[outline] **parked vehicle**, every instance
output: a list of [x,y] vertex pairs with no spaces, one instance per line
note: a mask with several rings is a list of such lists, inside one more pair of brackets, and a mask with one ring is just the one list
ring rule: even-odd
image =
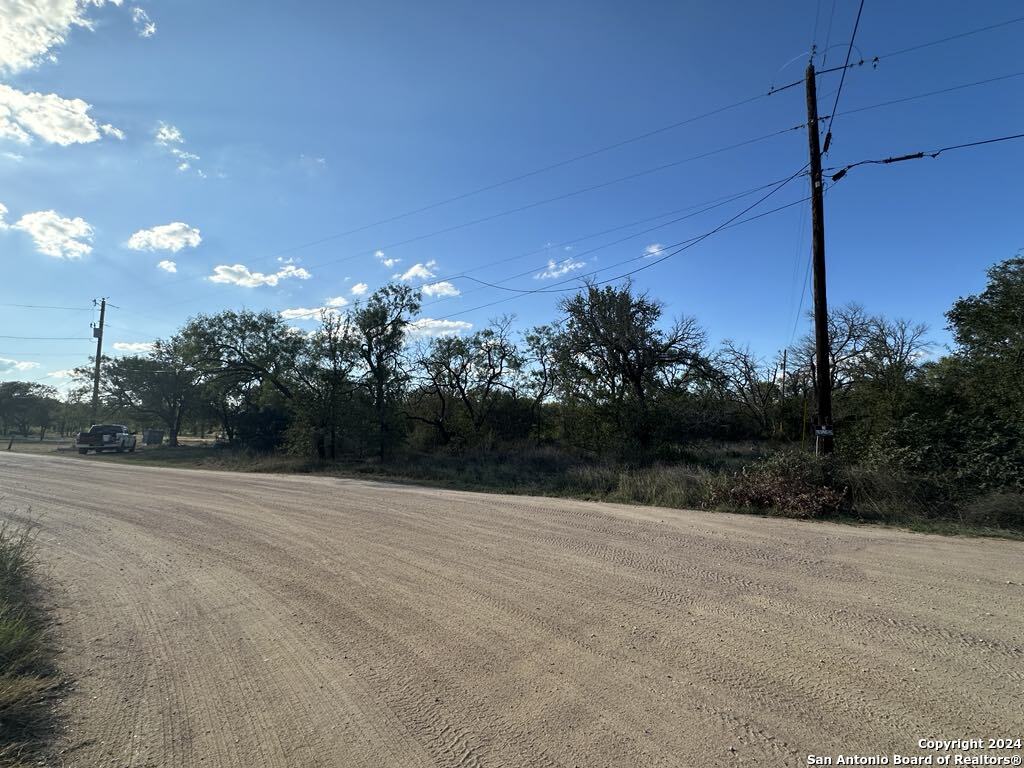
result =
[[80,454],[87,454],[90,450],[100,453],[104,451],[114,451],[118,453],[129,452],[134,452],[136,447],[136,434],[123,425],[116,425],[105,424],[91,426],[89,430],[78,433],[76,441],[76,448]]

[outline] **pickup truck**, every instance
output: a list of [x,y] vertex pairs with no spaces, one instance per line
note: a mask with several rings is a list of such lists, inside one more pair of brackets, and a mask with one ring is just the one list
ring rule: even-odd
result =
[[136,446],[136,435],[123,425],[100,424],[91,426],[89,430],[78,433],[76,441],[76,448],[80,454],[86,454],[91,450],[100,453],[107,450],[112,450],[118,453],[126,451],[134,453]]

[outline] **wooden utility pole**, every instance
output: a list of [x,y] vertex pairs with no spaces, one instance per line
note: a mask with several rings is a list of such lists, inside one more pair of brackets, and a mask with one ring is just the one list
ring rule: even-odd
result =
[[814,420],[816,453],[820,455],[831,454],[833,449],[832,394],[829,351],[828,316],[826,285],[823,190],[816,90],[816,75],[813,62],[808,64],[805,78],[808,116],[807,125],[809,143],[812,217],[812,247],[816,374],[816,415]]
[[91,424],[97,424],[99,396],[99,391],[102,351],[103,335],[104,330],[106,299],[102,298],[100,301],[100,313],[98,326],[93,328],[93,333],[97,340],[96,347],[94,370],[94,377],[91,410]]

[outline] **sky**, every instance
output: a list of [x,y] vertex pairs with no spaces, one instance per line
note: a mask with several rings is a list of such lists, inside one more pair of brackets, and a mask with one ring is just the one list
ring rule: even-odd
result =
[[[807,162],[806,103],[802,85],[766,97],[770,89],[801,79],[812,50],[819,70],[843,64],[860,0],[793,0],[783,3],[536,1],[497,5],[469,0],[283,3],[194,0],[0,0],[0,377],[67,387],[69,371],[93,354],[94,299],[109,298],[105,353],[140,353],[197,314],[229,309],[270,309],[302,328],[313,328],[320,307],[348,307],[390,280],[423,289],[425,303],[414,334],[468,333],[507,313],[521,330],[556,318],[562,289],[635,271],[634,286],[663,302],[666,318],[695,315],[713,344],[730,337],[770,357],[808,329],[809,180],[799,175],[730,226],[667,258],[673,247],[728,223]],[[956,298],[984,288],[986,268],[1022,249],[1024,141],[1010,141],[900,164],[859,166],[826,192],[825,221],[830,305],[858,301],[871,312],[928,323],[938,351],[950,341],[943,314]],[[866,2],[852,55],[869,63],[847,70],[825,168],[1024,132],[1023,21],[894,56],[885,54],[1021,17],[1015,0]],[[819,76],[819,114],[830,114],[841,74]],[[922,94],[994,78],[1002,79],[927,97]]]

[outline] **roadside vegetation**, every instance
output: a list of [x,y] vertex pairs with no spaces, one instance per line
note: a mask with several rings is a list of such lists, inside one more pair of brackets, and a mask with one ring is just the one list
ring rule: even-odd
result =
[[[508,316],[475,331],[421,317],[421,295],[407,285],[390,284],[345,310],[325,308],[303,326],[269,312],[228,311],[195,317],[169,339],[157,340],[150,354],[102,360],[103,419],[165,430],[170,447],[125,460],[277,471],[324,471],[400,478],[453,487],[783,515],[811,519],[865,520],[952,531],[1024,533],[1024,260],[1019,256],[992,266],[984,291],[957,300],[946,314],[955,347],[939,355],[922,324],[875,315],[855,303],[835,308],[829,317],[837,454],[825,460],[813,456],[814,344],[809,334],[777,357],[764,359],[733,339],[712,344],[696,317],[667,317],[662,304],[629,285],[590,285],[564,300],[554,321],[517,334]],[[184,435],[204,437],[219,448],[173,450]],[[84,383],[92,373],[90,365],[79,370]],[[65,411],[83,396],[71,395]]]
[[0,768],[37,764],[40,750],[50,730],[52,698],[56,677],[52,662],[52,649],[48,641],[41,607],[32,527],[2,522],[0,526]]

